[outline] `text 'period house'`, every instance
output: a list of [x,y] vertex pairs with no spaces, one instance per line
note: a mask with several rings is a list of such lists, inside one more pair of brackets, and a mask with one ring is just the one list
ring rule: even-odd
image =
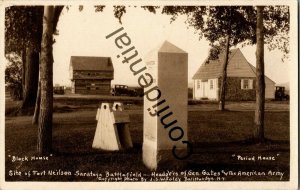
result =
[[96,94],[109,95],[111,88],[111,81],[114,77],[114,70],[112,62],[110,57],[98,57],[76,56],[71,56],[70,65],[70,69],[69,67],[71,82],[71,87],[72,93],[79,94]]
[[[228,60],[227,71],[227,75],[226,100],[255,100],[256,92],[255,94],[256,68],[249,63],[239,49],[234,49],[230,51]],[[218,59],[215,60],[205,61],[200,67],[193,77],[193,99],[200,99],[219,100],[220,96],[220,92],[222,71],[222,65],[224,61],[224,54],[220,54]],[[265,99],[274,99],[274,94],[275,82],[266,76],[265,77]]]

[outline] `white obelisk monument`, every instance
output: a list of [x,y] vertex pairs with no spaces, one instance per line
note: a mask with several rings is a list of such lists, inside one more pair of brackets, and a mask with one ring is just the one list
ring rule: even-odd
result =
[[180,161],[174,157],[172,151],[175,146],[176,154],[180,155],[180,152],[186,152],[187,145],[181,141],[188,141],[187,132],[187,115],[188,93],[188,53],[179,48],[167,41],[166,41],[157,49],[152,51],[146,56],[145,60],[147,67],[147,72],[151,74],[153,78],[153,84],[144,90],[146,93],[152,86],[157,86],[161,93],[161,96],[156,100],[154,97],[158,95],[158,91],[153,91],[148,93],[149,99],[144,95],[144,120],[143,153],[143,160],[145,165],[149,168],[153,170],[157,169],[161,164],[166,165],[174,161]]

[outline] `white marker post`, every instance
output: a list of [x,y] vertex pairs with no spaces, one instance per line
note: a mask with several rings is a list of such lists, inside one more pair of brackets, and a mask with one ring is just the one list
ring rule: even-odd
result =
[[97,149],[113,151],[129,148],[132,148],[133,146],[130,134],[129,127],[130,120],[128,114],[124,112],[123,103],[115,102],[112,107],[110,103],[102,103],[100,109],[99,107],[96,116],[96,120],[98,121],[92,146],[93,148]]

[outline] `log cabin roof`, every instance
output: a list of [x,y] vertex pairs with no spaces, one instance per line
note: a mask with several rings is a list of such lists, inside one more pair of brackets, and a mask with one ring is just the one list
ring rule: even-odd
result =
[[[230,50],[229,56],[228,58],[227,75],[229,77],[256,77],[256,68],[248,62],[242,53],[239,48]],[[192,78],[193,79],[200,79],[205,80],[209,79],[218,78],[222,76],[222,65],[224,61],[224,52],[222,52],[219,56],[219,58],[215,60],[211,60],[207,61],[208,58],[205,60],[197,71]],[[265,79],[270,81],[271,82],[276,83],[266,76],[265,75]]]
[[70,63],[70,65],[75,72],[75,70],[88,71],[112,71],[114,70],[112,62],[110,57],[99,57],[81,56],[71,56]]

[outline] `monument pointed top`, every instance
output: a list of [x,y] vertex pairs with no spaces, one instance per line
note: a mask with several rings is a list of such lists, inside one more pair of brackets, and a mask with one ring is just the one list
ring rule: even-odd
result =
[[186,52],[173,44],[167,41],[164,41],[163,43],[158,50],[158,52],[171,53],[188,53]]

